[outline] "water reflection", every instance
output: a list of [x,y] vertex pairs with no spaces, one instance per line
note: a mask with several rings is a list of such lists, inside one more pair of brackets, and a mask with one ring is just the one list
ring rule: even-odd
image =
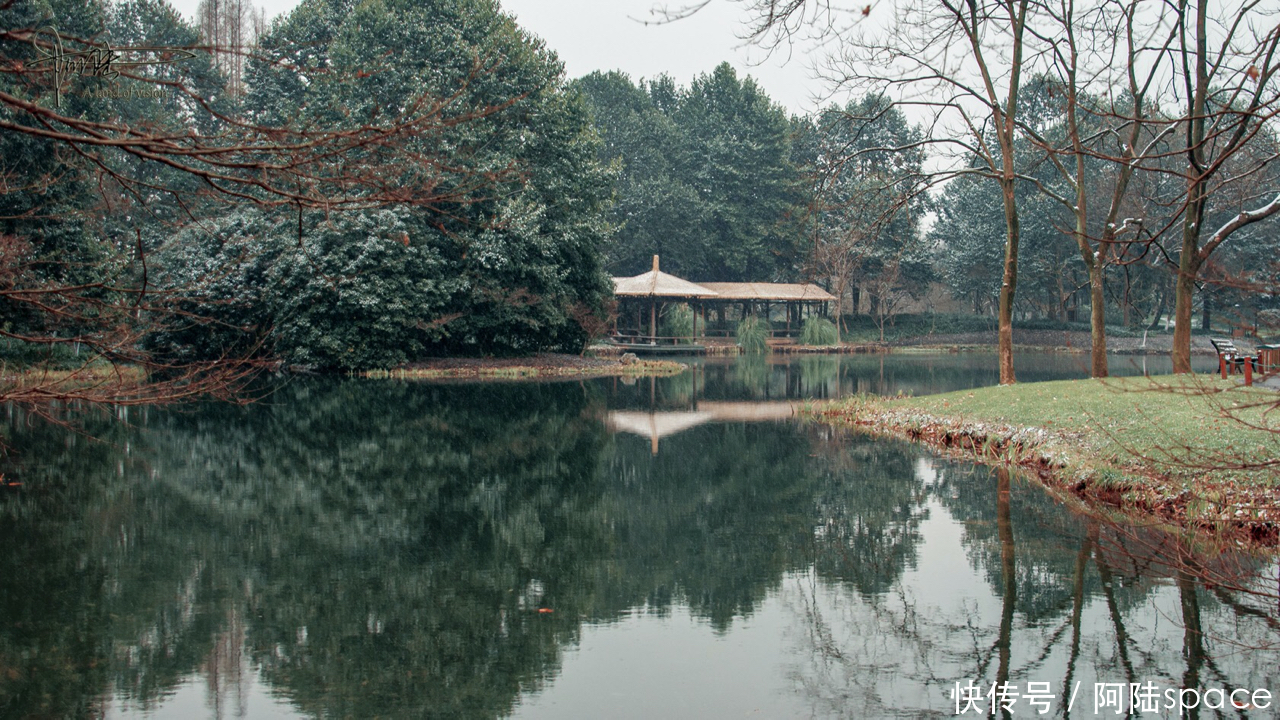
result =
[[[891,395],[900,393],[917,396],[997,384],[999,377],[996,356],[992,353],[959,353],[865,354],[845,355],[747,355],[735,357],[680,358],[692,366],[692,371],[669,379],[619,379],[611,381],[611,407],[682,410],[701,400],[760,401],[791,399],[832,399],[857,394]],[[1089,377],[1088,356],[1062,353],[1018,353],[1015,357],[1021,382],[1030,382]],[[1169,373],[1171,367],[1168,357],[1112,356],[1109,365],[1114,376]],[[1194,356],[1192,365],[1198,373],[1216,370],[1216,359]]]
[[[960,681],[1052,682],[1056,704],[1075,682],[1193,683],[1277,688],[1273,600],[1230,589],[1266,566],[1247,555],[1198,556],[1155,530],[1121,529],[1068,512],[1035,486],[969,466],[937,462],[910,445],[839,436],[826,428],[790,422],[749,422],[745,413],[788,407],[790,382],[807,393],[835,392],[829,358],[774,385],[738,387],[711,371],[666,381],[488,385],[300,382],[284,386],[262,405],[134,414],[132,427],[104,420],[87,429],[101,441],[15,417],[6,432],[17,449],[3,471],[23,485],[0,498],[0,705],[3,717],[163,716],[196,715],[390,716],[395,717],[736,716],[756,708],[770,716],[873,717],[951,714],[947,692]],[[623,427],[627,411],[648,423],[650,410],[709,416],[660,438]]]

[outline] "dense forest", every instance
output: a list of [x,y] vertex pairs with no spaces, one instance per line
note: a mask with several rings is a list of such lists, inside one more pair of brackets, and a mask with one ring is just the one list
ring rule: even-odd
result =
[[[1204,7],[1148,8],[1142,3],[1096,2],[1089,38],[1052,9],[920,18],[943,23],[979,77],[995,77],[1005,59],[979,39],[986,28],[1023,58],[1006,80],[971,84],[953,73],[951,102],[904,101],[926,89],[909,75],[844,76],[845,101],[808,116],[790,115],[748,76],[723,63],[682,86],[670,77],[632,78],[616,70],[567,79],[555,52],[489,0],[308,0],[268,24],[249,2],[206,2],[191,22],[160,0],[0,2],[0,347],[7,362],[74,367],[96,362],[146,369],[170,395],[217,390],[246,368],[280,364],[326,371],[383,368],[428,356],[579,352],[607,326],[613,306],[609,275],[637,275],[659,254],[665,270],[698,281],[809,281],[833,291],[845,316],[943,312],[942,326],[973,316],[1094,328],[1095,349],[1105,349],[1105,333],[1193,325],[1214,331],[1272,332],[1280,320],[1273,229],[1277,139],[1267,120],[1275,109],[1276,31],[1227,32],[1255,20],[1250,7],[1212,17]],[[879,43],[846,41],[850,49],[909,56],[910,33]],[[1104,38],[1128,58],[1109,73],[1088,66]],[[68,391],[67,396],[109,400],[148,399],[135,390]],[[1151,46],[1169,65],[1141,76]],[[758,38],[777,30],[780,16],[755,28]],[[964,120],[948,126],[938,107]]]

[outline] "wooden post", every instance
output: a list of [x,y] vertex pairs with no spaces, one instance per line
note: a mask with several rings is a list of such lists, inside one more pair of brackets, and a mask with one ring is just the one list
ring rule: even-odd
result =
[[1245,358],[1244,366],[1243,366],[1245,382],[1246,386],[1253,386],[1253,358]]
[[1223,355],[1219,354],[1219,361],[1221,377],[1223,380],[1227,379],[1228,374],[1228,370],[1226,360]]
[[[650,345],[656,345],[656,296],[651,296],[650,341]],[[654,275],[654,286],[656,290],[657,276],[659,272],[659,255],[653,255],[652,268]]]

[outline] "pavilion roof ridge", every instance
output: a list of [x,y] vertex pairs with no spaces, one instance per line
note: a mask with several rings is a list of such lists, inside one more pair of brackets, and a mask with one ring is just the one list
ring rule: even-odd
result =
[[705,298],[715,297],[718,293],[703,286],[661,271],[659,267],[659,256],[654,254],[652,270],[633,277],[614,277],[615,295],[619,296],[640,297]]
[[716,299],[725,300],[788,301],[827,302],[836,300],[835,296],[814,283],[733,282],[703,282],[703,286],[718,293]]
[[615,295],[623,297],[679,298],[693,299],[698,298],[718,300],[827,302],[836,300],[835,296],[814,283],[730,282],[694,282],[663,272],[659,268],[659,256],[654,255],[652,270],[633,277],[614,277]]

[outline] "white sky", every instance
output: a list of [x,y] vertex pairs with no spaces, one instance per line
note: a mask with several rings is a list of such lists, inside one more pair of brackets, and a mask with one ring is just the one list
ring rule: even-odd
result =
[[[793,113],[806,113],[817,108],[815,98],[825,91],[823,84],[813,78],[808,63],[797,47],[789,60],[783,50],[770,57],[758,47],[747,47],[738,36],[743,32],[748,18],[744,6],[725,0],[715,0],[695,15],[672,23],[645,25],[643,21],[655,19],[653,11],[661,0],[499,0],[505,11],[515,16],[522,27],[543,39],[565,64],[567,77],[575,78],[596,70],[622,70],[635,81],[668,73],[684,86],[697,74],[710,72],[719,62],[728,61],[742,74],[753,76],[771,98]],[[265,8],[269,18],[292,9],[299,0],[254,0],[255,6]],[[199,0],[169,0],[185,17],[192,18]],[[668,4],[680,8],[681,0],[671,0]]]

